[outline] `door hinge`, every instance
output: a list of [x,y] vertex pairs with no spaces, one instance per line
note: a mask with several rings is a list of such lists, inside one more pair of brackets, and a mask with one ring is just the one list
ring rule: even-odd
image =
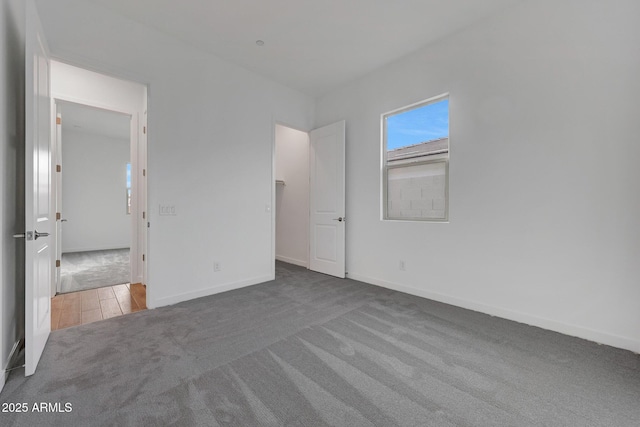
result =
[[146,134],[146,126],[143,126],[143,134]]
[[145,260],[145,256],[143,253],[142,258],[143,263]]
[[142,214],[142,218],[145,219],[146,219],[146,212],[143,212]]
[[56,123],[57,125],[61,125],[61,118],[59,117],[56,118]]
[[56,260],[56,267],[60,267],[61,266],[61,262],[60,260]]
[[56,220],[60,220],[61,218],[61,214],[62,213],[58,212],[56,214]]
[[56,172],[61,172],[61,165],[57,164],[59,165],[56,165]]
[[142,173],[144,177],[145,175],[146,177],[146,169],[143,169]]

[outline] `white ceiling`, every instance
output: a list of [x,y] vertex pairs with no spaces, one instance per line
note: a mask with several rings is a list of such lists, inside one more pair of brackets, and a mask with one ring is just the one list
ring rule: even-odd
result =
[[120,139],[130,140],[130,116],[125,114],[110,111],[69,102],[58,101],[58,110],[62,115],[62,127],[63,131],[78,131]]
[[[418,49],[442,37],[460,30],[521,0],[220,0],[86,0],[112,10],[133,20],[174,36],[199,48],[291,87],[314,96],[321,95]],[[264,46],[258,47],[255,40],[264,40]]]

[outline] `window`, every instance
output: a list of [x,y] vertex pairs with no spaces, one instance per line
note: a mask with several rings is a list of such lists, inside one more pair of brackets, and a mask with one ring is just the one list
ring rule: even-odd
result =
[[126,166],[126,212],[127,214],[131,214],[131,163],[127,163]]
[[449,125],[449,100],[447,94],[426,101],[396,110],[382,115],[383,149],[383,219],[392,220],[448,221]]

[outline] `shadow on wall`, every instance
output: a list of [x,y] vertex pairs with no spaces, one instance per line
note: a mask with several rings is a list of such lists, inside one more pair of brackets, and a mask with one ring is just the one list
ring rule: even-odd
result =
[[[3,2],[2,38],[6,54],[3,73],[5,77],[3,84],[7,91],[4,97],[3,111],[5,115],[2,120],[6,125],[2,136],[3,150],[5,155],[1,173],[5,174],[1,191],[2,200],[10,203],[3,203],[3,234],[4,255],[2,277],[2,296],[4,313],[2,339],[7,343],[13,343],[24,337],[24,307],[25,303],[24,274],[24,239],[15,239],[11,237],[13,233],[24,231],[24,210],[25,190],[24,186],[25,138],[25,112],[25,76],[24,37],[16,23],[18,19],[24,19],[24,3],[15,2],[21,16],[16,16],[9,2]],[[15,327],[15,336],[6,336],[11,333]]]

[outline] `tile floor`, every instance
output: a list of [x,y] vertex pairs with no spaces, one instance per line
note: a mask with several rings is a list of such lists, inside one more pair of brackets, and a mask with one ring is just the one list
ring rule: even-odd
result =
[[107,287],[70,293],[57,295],[52,300],[52,310],[51,329],[55,330],[88,323],[138,311],[146,309],[146,287],[141,284],[121,284]]

